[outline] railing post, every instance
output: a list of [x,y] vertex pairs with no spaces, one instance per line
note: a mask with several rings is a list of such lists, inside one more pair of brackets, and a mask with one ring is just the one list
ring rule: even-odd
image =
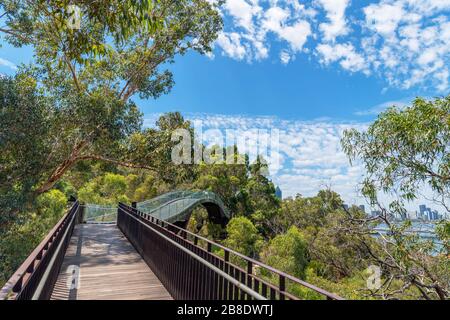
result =
[[85,213],[86,208],[84,204],[80,204],[79,202],[78,207],[78,211],[77,216],[78,214],[76,221],[77,224],[81,224],[84,223]]
[[[252,261],[248,260],[247,263],[247,276],[246,285],[251,288],[252,288],[252,279],[253,269],[253,265]],[[247,296],[249,297],[250,300],[251,298],[251,296]]]
[[[172,204],[164,208],[160,207],[153,211],[152,215],[138,211],[126,206],[127,218],[134,227],[124,230],[131,235],[130,241],[139,247],[143,245],[142,240],[154,238],[155,247],[165,251],[174,249],[158,245],[161,236],[171,243],[179,249],[195,258],[194,260],[182,258],[184,254],[174,254],[174,257],[165,257],[163,261],[159,255],[143,250],[137,250],[142,255],[147,255],[146,263],[153,266],[162,275],[170,290],[175,290],[187,276],[190,280],[190,287],[179,297],[213,298],[217,296],[224,299],[262,299],[267,298],[275,300],[297,299],[287,291],[287,280],[313,290],[325,296],[329,299],[333,299],[333,295],[302,281],[234,251],[188,231],[177,223],[173,224],[156,217],[157,213],[164,216],[177,208],[178,202],[172,210]],[[274,275],[279,277],[278,285],[270,283],[263,279],[256,268],[264,268]],[[247,262],[245,267],[237,265],[230,257],[231,254]],[[213,246],[224,251],[223,261],[218,255],[213,253]],[[199,261],[208,267],[202,267],[197,270],[193,267],[199,264],[193,260]],[[191,236],[194,246],[180,239],[190,239]],[[148,232],[149,238],[139,236],[145,230]],[[192,268],[188,269],[183,265],[179,266],[178,262],[182,264],[187,263]],[[176,264],[168,263],[175,258]],[[207,243],[207,247],[197,245]],[[138,218],[145,217],[146,222]],[[161,229],[167,229],[172,235]],[[167,268],[167,264],[173,267]],[[213,273],[218,273],[219,277]]]
[[285,281],[285,276],[284,276],[280,274],[279,277],[279,286],[280,296],[280,300],[285,300],[285,296],[284,293],[286,289],[286,283],[285,285],[286,279]]
[[225,272],[229,273],[228,272],[228,264],[230,255],[229,251],[225,250],[224,256],[225,266]]

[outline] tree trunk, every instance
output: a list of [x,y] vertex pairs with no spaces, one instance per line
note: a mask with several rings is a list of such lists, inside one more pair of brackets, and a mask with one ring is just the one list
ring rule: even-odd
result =
[[44,184],[35,191],[38,195],[46,192],[50,190],[61,178],[72,166],[77,160],[76,158],[74,159],[70,159],[65,161],[55,170]]

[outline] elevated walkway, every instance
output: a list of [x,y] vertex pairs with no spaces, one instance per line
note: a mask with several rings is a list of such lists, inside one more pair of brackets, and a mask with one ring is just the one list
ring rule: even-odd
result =
[[167,300],[173,299],[163,285],[122,233],[115,225],[87,224],[81,224],[76,226],[65,256],[62,266],[51,296],[52,300]]
[[[0,291],[0,300],[92,300],[96,299],[121,300],[161,299],[194,300],[274,300],[299,299],[288,290],[293,287],[301,287],[327,299],[340,300],[340,297],[198,235],[188,231],[183,227],[195,206],[204,205],[211,219],[224,224],[231,216],[219,197],[211,192],[176,191],[136,205],[132,207],[120,203],[115,214],[107,208],[89,205],[83,206],[76,202],[23,263]],[[86,215],[86,208],[91,212]]]

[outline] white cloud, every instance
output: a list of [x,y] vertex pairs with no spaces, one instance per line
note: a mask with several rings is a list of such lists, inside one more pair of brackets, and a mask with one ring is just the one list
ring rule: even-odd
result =
[[[283,51],[291,55],[301,51],[312,33],[310,23],[306,20],[315,16],[316,12],[312,8],[306,9],[304,5],[300,4],[298,0],[274,1],[270,1],[268,6],[266,1],[250,0],[227,0],[224,5],[222,12],[226,20],[234,22],[230,25],[226,25],[225,30],[218,39],[217,44],[224,51],[226,55],[238,60],[243,60],[245,57],[245,61],[259,60],[268,58],[270,49],[270,40],[272,35],[289,47]],[[232,40],[229,34],[239,34],[239,43],[234,35]],[[262,5],[263,1],[266,5]]]
[[[186,118],[197,125],[201,124],[203,132],[212,129],[220,129],[225,137],[226,130],[235,130],[241,135],[247,135],[251,141],[257,141],[257,130],[278,131],[280,143],[278,152],[280,157],[278,166],[270,168],[272,174],[271,179],[282,189],[284,197],[293,196],[299,193],[305,196],[312,196],[322,189],[328,187],[339,193],[348,204],[364,204],[365,200],[360,196],[358,189],[365,171],[364,166],[359,163],[350,164],[340,145],[340,140],[344,130],[354,128],[360,131],[368,129],[369,123],[363,122],[334,122],[327,120],[306,121],[281,119],[276,117],[235,115],[207,114],[185,114]],[[410,210],[416,210],[420,203],[432,204],[422,197],[406,206]],[[159,116],[159,114],[149,114],[145,122],[145,126],[151,126]],[[383,194],[382,201],[387,202],[393,199]],[[424,194],[431,194],[424,189]],[[382,105],[388,105],[393,103],[388,102]],[[257,150],[251,148],[250,153]],[[251,147],[255,147],[254,143]]]
[[1,58],[0,59],[0,66],[3,66],[15,71],[16,69],[17,71],[17,66],[12,62],[8,60]]
[[388,101],[377,105],[365,110],[360,110],[354,113],[356,115],[360,116],[377,115],[384,111],[390,107],[394,106],[398,108],[403,108],[409,106],[411,101],[412,101],[412,98],[406,98],[401,100],[393,101]]
[[311,29],[309,23],[305,21],[299,21],[295,23],[296,24],[281,27],[277,32],[278,35],[289,43],[294,52],[296,51],[300,51],[305,43],[308,37],[311,33]]
[[368,28],[384,36],[389,37],[395,37],[395,32],[400,22],[404,16],[403,5],[399,2],[392,4],[388,3],[372,4],[364,8],[364,12],[367,25]]
[[350,1],[348,0],[317,0],[322,5],[326,12],[326,16],[330,23],[321,23],[318,28],[323,32],[325,41],[333,41],[339,36],[345,35],[349,32],[347,25],[345,14],[346,9]]
[[291,55],[287,51],[284,51],[280,52],[280,59],[283,64],[285,64],[285,65],[289,63],[291,59]]
[[288,8],[272,7],[265,12],[264,18],[262,21],[262,31],[264,34],[268,32],[273,32],[281,38],[289,43],[293,51],[296,52],[301,50],[311,32],[310,24],[304,20],[298,20],[291,24],[288,24],[287,21],[291,14],[291,12]]
[[241,43],[241,36],[235,32],[230,33],[220,33],[217,40],[217,44],[223,49],[225,55],[226,55],[237,60],[241,60],[245,58],[247,51],[245,47]]
[[326,44],[322,44],[318,45],[317,50],[319,54],[322,58],[322,62],[326,64],[333,62],[339,61],[341,66],[345,69],[351,71],[351,72],[364,71],[368,74],[368,67],[364,58],[364,57],[356,52],[352,44],[348,43],[344,44],[338,44],[334,45]]
[[360,165],[351,167],[346,156],[340,148],[340,138],[344,130],[350,128],[364,129],[367,125],[363,123],[336,123],[328,121],[308,121],[287,120],[274,117],[249,117],[241,115],[199,114],[191,114],[186,117],[197,125],[201,123],[203,132],[209,129],[236,130],[242,135],[246,134],[256,142],[256,129],[270,131],[276,129],[279,133],[279,151],[280,159],[278,167],[271,168],[272,180],[282,188],[284,196],[290,196],[300,193],[306,196],[312,196],[319,190],[329,185],[342,194],[345,200],[353,203],[358,197],[356,191],[363,169]]
[[231,17],[232,16],[236,24],[244,28],[248,31],[253,31],[254,26],[253,23],[253,17],[261,12],[262,8],[257,4],[258,1],[233,0],[226,0],[224,7]]
[[317,0],[306,2],[295,0],[227,0],[222,10],[225,20],[225,30],[217,40],[217,48],[221,48],[224,54],[234,59],[249,61],[268,59],[274,46],[279,53],[281,64],[291,63],[301,53],[307,58],[318,57],[322,65],[329,66],[336,64],[350,72],[361,72],[382,78],[389,86],[407,89],[418,86],[434,89],[438,92],[446,92],[449,88],[450,24],[450,0],[374,0],[361,8],[355,5],[356,1],[344,0]]

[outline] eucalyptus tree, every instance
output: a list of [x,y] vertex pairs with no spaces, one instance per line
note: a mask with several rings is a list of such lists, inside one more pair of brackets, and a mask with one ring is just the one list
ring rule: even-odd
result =
[[[342,140],[343,149],[352,161],[357,160],[365,166],[366,174],[362,184],[361,191],[371,205],[379,211],[379,215],[369,218],[356,217],[349,212],[349,217],[354,226],[345,232],[353,232],[358,235],[370,234],[373,226],[382,222],[387,226],[389,233],[384,236],[379,251],[367,246],[373,259],[386,273],[385,281],[380,288],[371,293],[386,298],[397,297],[411,288],[415,288],[424,299],[447,299],[450,294],[450,278],[449,241],[450,237],[448,220],[441,222],[436,234],[442,243],[442,249],[438,254],[432,241],[424,241],[411,231],[411,222],[397,223],[394,218],[406,217],[406,204],[420,196],[425,187],[429,190],[427,197],[437,205],[448,215],[450,194],[450,96],[433,100],[417,99],[409,107],[402,109],[393,107],[379,115],[378,119],[365,131],[350,130],[346,131]],[[388,194],[393,200],[389,204],[380,200],[381,194]]]
[[0,77],[0,207],[2,208],[0,216],[0,233],[3,226],[9,222],[19,208],[23,208],[23,204],[29,202],[29,196],[38,180],[42,169],[42,164],[50,151],[45,141],[49,136],[49,127],[48,119],[50,118],[51,108],[47,101],[40,96],[36,94],[33,82],[25,81],[28,80],[19,77],[15,80],[7,77]]
[[[98,1],[82,0],[75,2],[82,15],[80,16],[68,0],[35,0],[31,1],[0,0],[0,35],[15,46],[27,45],[33,47],[34,57],[32,66],[18,68],[18,77],[34,83],[36,93],[46,98],[51,107],[50,115],[46,120],[52,135],[43,142],[49,152],[39,172],[35,192],[41,193],[51,189],[58,180],[78,162],[88,160],[103,161],[132,168],[156,169],[151,153],[155,144],[150,133],[141,131],[142,117],[133,99],[136,95],[143,99],[156,98],[170,91],[174,83],[172,73],[166,68],[176,58],[192,50],[203,54],[212,50],[211,46],[222,26],[222,22],[215,3],[205,0],[111,0]],[[79,18],[79,27],[72,24],[74,18]]]

